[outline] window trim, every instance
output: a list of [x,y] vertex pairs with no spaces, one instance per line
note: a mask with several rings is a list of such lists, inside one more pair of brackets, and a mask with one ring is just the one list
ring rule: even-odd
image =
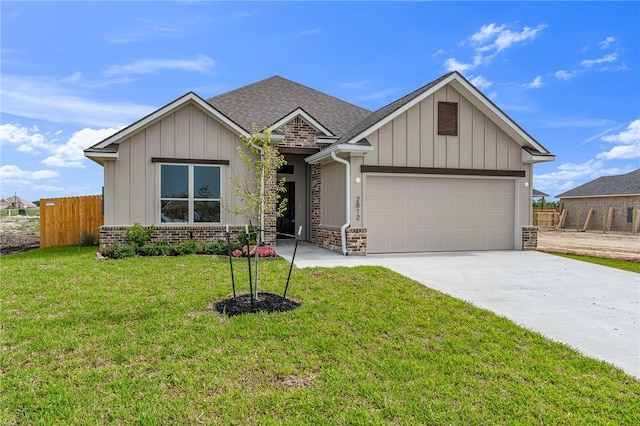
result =
[[[156,208],[154,216],[158,224],[173,226],[205,226],[218,225],[223,222],[223,217],[222,200],[224,176],[224,164],[209,162],[200,162],[182,161],[179,159],[167,159],[167,162],[152,161],[157,165],[157,186],[156,190],[157,198]],[[188,196],[185,198],[162,198],[162,165],[171,166],[178,166],[187,167],[188,189]],[[195,167],[219,168],[219,198],[195,198],[195,191],[194,187],[195,179]],[[187,201],[188,211],[188,221],[184,222],[163,222],[161,217],[162,203],[165,200]],[[219,222],[196,222],[193,220],[194,214],[194,205],[196,201],[218,201],[220,208]]]

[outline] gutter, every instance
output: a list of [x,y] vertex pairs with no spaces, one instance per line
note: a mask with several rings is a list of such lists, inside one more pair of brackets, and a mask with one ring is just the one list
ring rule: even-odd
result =
[[345,203],[346,217],[346,222],[342,225],[341,230],[341,237],[342,251],[343,255],[347,256],[346,239],[346,230],[350,225],[350,201],[351,197],[350,190],[350,164],[348,161],[338,157],[335,153],[335,150],[330,152],[332,159],[345,165],[346,176],[345,189],[346,199]]

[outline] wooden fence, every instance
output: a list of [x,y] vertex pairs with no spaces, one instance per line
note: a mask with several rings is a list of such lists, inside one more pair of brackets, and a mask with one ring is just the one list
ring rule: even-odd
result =
[[99,228],[105,223],[102,211],[102,195],[45,199],[40,199],[40,248],[79,244],[82,234],[87,233],[93,234],[97,241],[99,237]]
[[549,208],[545,208],[533,207],[533,225],[542,228],[551,228],[555,227],[558,223],[560,218],[560,213],[559,209]]

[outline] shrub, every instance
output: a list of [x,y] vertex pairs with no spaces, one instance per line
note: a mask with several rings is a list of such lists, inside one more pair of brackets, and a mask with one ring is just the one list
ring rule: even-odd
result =
[[144,227],[139,223],[137,222],[127,230],[125,235],[127,242],[132,244],[136,247],[139,248],[143,246],[149,242],[154,232],[154,227],[152,224],[148,229]]
[[117,246],[106,247],[101,250],[102,256],[109,258],[118,259],[130,257],[134,257],[136,254],[136,247],[131,244],[123,244],[125,245]]
[[98,241],[98,239],[96,235],[95,234],[88,231],[84,231],[80,234],[79,241],[79,245],[82,246],[86,247],[90,246],[97,245]]
[[197,245],[196,241],[192,240],[188,240],[182,242],[177,245],[177,249],[178,255],[182,255],[195,254],[197,249]]

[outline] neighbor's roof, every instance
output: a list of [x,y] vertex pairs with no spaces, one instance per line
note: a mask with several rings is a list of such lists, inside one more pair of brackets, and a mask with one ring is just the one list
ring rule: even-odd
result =
[[277,122],[294,111],[301,109],[320,123],[336,136],[341,136],[369,115],[370,111],[303,85],[278,76],[274,76],[211,98],[206,101],[211,105],[248,131],[252,133],[254,125],[261,130]]
[[623,175],[604,176],[584,184],[561,194],[556,196],[558,198],[586,197],[593,196],[635,195],[640,195],[640,169],[638,169]]
[[548,194],[547,194],[534,188],[533,187],[533,192],[532,196],[535,197],[545,197],[550,195]]

